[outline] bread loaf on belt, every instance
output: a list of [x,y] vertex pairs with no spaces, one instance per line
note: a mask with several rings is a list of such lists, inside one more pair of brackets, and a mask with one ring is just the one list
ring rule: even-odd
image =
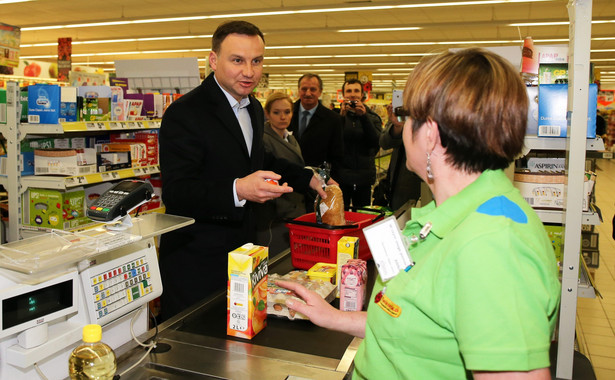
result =
[[329,185],[324,188],[327,195],[327,199],[322,199],[318,196],[315,203],[315,210],[316,214],[321,216],[322,223],[332,225],[346,225],[342,192],[338,185]]

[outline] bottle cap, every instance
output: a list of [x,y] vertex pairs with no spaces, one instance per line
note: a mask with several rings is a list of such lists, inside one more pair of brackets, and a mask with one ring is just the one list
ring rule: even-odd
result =
[[101,340],[102,336],[102,329],[100,325],[94,324],[90,324],[83,327],[83,332],[82,330],[83,337],[83,341],[87,343],[93,343],[98,342]]

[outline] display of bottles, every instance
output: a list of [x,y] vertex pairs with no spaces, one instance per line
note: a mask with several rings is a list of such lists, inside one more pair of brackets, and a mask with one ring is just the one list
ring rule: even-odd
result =
[[100,325],[92,324],[84,326],[83,331],[83,343],[73,350],[69,358],[69,375],[71,379],[78,380],[91,379],[102,380],[113,379],[116,371],[116,358],[113,349],[101,341],[102,335],[102,329]]

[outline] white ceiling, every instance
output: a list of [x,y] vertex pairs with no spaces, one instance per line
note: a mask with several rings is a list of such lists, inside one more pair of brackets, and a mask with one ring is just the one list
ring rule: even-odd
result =
[[[21,56],[33,59],[54,61],[58,48],[53,44],[61,37],[71,37],[73,41],[73,64],[91,63],[95,66],[112,70],[115,59],[199,57],[203,72],[211,42],[209,37],[128,42],[77,44],[110,39],[211,35],[219,23],[231,19],[243,19],[258,25],[265,34],[267,47],[264,72],[269,73],[271,84],[283,83],[287,88],[295,88],[298,75],[309,71],[321,74],[329,90],[341,87],[344,71],[372,71],[375,88],[391,88],[391,84],[402,86],[409,71],[424,54],[453,47],[476,46],[522,46],[523,37],[532,36],[536,45],[554,45],[568,42],[569,25],[545,26],[509,26],[514,23],[568,21],[567,1],[512,1],[497,5],[492,1],[450,2],[369,0],[365,1],[313,0],[229,0],[225,1],[153,0],[128,1],[112,0],[88,2],[72,0],[62,1],[36,0],[28,2],[0,5],[0,22],[21,27]],[[592,25],[591,59],[600,70],[605,84],[609,76],[615,80],[615,0],[593,0],[593,21],[610,20],[610,23],[596,23]],[[418,27],[422,29],[410,31],[363,32],[340,33],[339,29],[372,28],[376,27]],[[47,30],[27,30],[39,26],[86,24],[119,20],[118,25],[106,26],[83,25]],[[206,16],[190,20],[138,23],[133,20]],[[275,11],[299,11],[303,12],[280,15],[267,14]],[[313,9],[338,8],[334,11],[312,13]],[[24,46],[49,42],[52,46]],[[393,43],[414,43],[419,44],[394,46]],[[340,44],[357,44],[351,48]]]

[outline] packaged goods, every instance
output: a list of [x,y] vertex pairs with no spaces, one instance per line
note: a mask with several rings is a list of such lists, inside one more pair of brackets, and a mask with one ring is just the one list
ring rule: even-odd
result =
[[[567,106],[568,84],[544,84],[539,87],[538,96],[538,110],[539,114],[538,123],[538,137],[566,137],[568,125],[567,116]],[[587,131],[586,138],[596,138],[597,94],[597,85],[593,83],[589,85],[588,98]]]
[[313,267],[308,270],[308,278],[311,280],[327,281],[333,284],[335,283],[336,274],[337,270],[337,265],[328,263],[316,263]]
[[358,259],[352,259],[342,266],[340,284],[340,310],[345,311],[361,311],[364,306],[366,296],[367,270],[366,261]]
[[251,339],[267,325],[267,306],[268,252],[268,247],[259,246],[248,243],[229,253],[228,258],[227,309],[227,335],[242,338]]
[[278,274],[273,274],[269,275],[268,285],[267,306],[267,314],[290,319],[309,319],[304,315],[289,309],[286,305],[286,300],[291,299],[297,302],[305,302],[297,297],[295,293],[289,290],[276,285],[274,281],[281,280],[296,282],[315,292],[322,297],[325,301],[330,302],[335,298],[335,286],[331,282],[318,280],[311,280],[308,276],[306,271],[294,270],[282,276]]
[[84,189],[79,187],[69,191],[64,191],[45,189],[39,189],[33,188],[29,189],[29,201],[24,203],[24,220],[32,226],[59,229],[68,229],[91,223],[90,219],[86,217],[85,208],[86,205]]
[[343,195],[341,189],[336,185],[330,185],[323,188],[327,194],[327,199],[322,199],[317,195],[315,202],[315,211],[317,218],[317,222],[337,226],[346,224],[344,210]]
[[336,283],[337,287],[336,292],[336,297],[340,297],[340,288],[341,272],[342,266],[346,264],[349,260],[354,259],[358,259],[359,247],[359,238],[350,236],[344,236],[339,239],[337,246],[337,258]]
[[60,113],[60,88],[58,85],[36,84],[28,87],[28,123],[35,124],[58,124]]
[[78,149],[34,149],[34,163],[35,175],[44,175],[55,174],[73,176],[96,173],[96,154],[94,148],[82,148]]

